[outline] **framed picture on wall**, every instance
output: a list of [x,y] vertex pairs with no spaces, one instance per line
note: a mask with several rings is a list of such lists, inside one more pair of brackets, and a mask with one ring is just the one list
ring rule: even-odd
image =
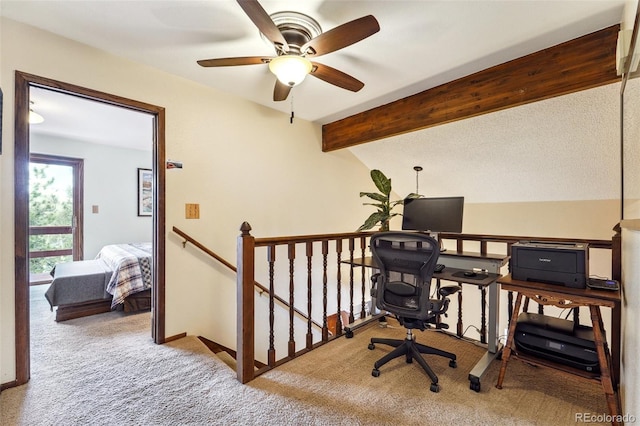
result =
[[138,216],[151,216],[153,211],[153,175],[151,169],[138,168]]

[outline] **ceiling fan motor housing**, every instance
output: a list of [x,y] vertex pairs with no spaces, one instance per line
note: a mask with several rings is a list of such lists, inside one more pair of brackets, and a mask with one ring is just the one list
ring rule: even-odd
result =
[[[291,54],[303,55],[307,53],[300,50],[302,46],[322,33],[321,25],[312,18],[302,13],[290,11],[283,11],[269,15],[286,40],[289,47],[289,51],[285,52],[280,49],[276,49],[278,55]],[[260,35],[265,38],[263,34]]]

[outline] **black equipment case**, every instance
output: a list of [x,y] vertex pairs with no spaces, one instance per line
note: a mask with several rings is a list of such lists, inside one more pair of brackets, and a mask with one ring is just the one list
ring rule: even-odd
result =
[[517,351],[573,367],[588,372],[599,373],[600,369],[592,327],[577,325],[572,321],[539,314],[522,312],[518,318],[514,338]]

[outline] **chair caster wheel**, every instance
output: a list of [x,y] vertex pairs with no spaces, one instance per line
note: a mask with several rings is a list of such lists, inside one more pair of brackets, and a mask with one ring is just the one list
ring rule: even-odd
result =
[[369,351],[370,350],[374,350],[375,349],[375,345],[372,343],[371,342],[368,346]]
[[471,380],[470,383],[470,389],[476,392],[480,392],[481,388],[481,386],[480,381],[476,379],[477,380]]
[[449,362],[449,366],[452,368],[457,368],[457,364],[456,360],[450,360]]
[[406,361],[407,364],[409,364],[413,363],[413,359],[411,358],[407,358]]
[[348,329],[346,329],[345,332],[345,337],[348,338],[353,338],[354,334],[352,330]]
[[432,383],[430,386],[430,390],[435,393],[438,393],[440,389],[439,385],[436,383]]
[[379,377],[380,373],[380,371],[379,370],[374,368],[372,371],[372,376],[375,377]]

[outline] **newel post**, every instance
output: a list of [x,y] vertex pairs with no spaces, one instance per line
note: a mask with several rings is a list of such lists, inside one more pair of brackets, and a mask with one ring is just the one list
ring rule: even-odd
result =
[[237,379],[244,384],[254,379],[254,344],[255,340],[254,323],[254,293],[255,239],[250,234],[251,226],[245,221],[240,227],[241,233],[237,241],[237,355],[236,359],[237,365]]

